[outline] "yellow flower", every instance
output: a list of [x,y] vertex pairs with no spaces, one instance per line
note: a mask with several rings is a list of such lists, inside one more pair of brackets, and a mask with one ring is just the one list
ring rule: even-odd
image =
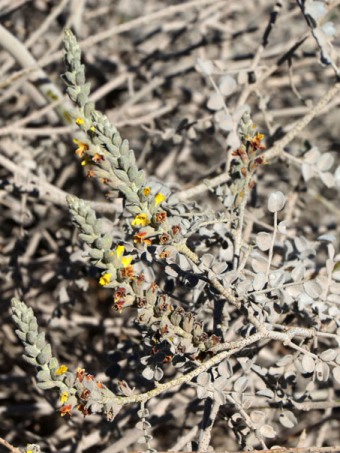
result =
[[124,256],[121,261],[123,265],[124,268],[128,267],[131,263],[133,258],[132,256]]
[[60,375],[62,375],[66,373],[68,369],[69,368],[65,365],[61,365],[56,371],[55,374],[59,376]]
[[145,187],[143,190],[144,197],[145,195],[146,197],[150,195],[151,191],[151,188],[149,187]]
[[84,119],[79,117],[78,117],[75,122],[76,122],[77,125],[83,125],[84,123]]
[[132,222],[132,226],[143,226],[143,227],[149,224],[150,222],[149,218],[148,218],[147,214],[143,213],[136,215],[133,221]]
[[75,151],[75,155],[76,153],[79,157],[83,157],[83,156],[89,148],[88,144],[85,143],[79,140],[75,139],[72,141],[79,146],[78,147]]
[[116,249],[116,253],[118,258],[123,255],[125,248],[123,245],[118,245]]
[[69,394],[67,391],[65,391],[61,393],[60,398],[60,402],[63,404],[68,400]]
[[161,193],[157,193],[159,194],[156,194],[155,198],[156,206],[162,203],[166,198],[166,196],[165,196]]
[[82,161],[81,160],[81,165],[84,166],[88,165],[88,164],[92,163],[91,159],[90,157],[86,155]]
[[133,257],[131,256],[123,256],[125,250],[125,246],[121,245],[118,245],[115,251],[110,253],[113,255],[115,253],[118,259],[121,258],[121,262],[124,268],[125,268],[130,265],[130,264],[133,259]]
[[99,284],[103,286],[107,285],[109,282],[110,284],[110,282],[112,275],[111,273],[105,273],[99,280]]

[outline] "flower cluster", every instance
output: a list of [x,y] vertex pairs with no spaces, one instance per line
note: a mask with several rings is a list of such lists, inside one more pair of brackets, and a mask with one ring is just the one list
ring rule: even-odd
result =
[[66,30],[64,40],[64,58],[67,70],[63,77],[67,87],[67,92],[72,101],[78,106],[78,113],[75,118],[75,122],[82,132],[82,137],[74,140],[77,147],[75,153],[82,159],[81,164],[90,168],[86,174],[90,177],[97,177],[109,190],[108,194],[109,198],[118,194],[122,195],[125,205],[125,210],[135,216],[131,222],[132,227],[139,229],[153,223],[153,216],[157,215],[160,205],[167,197],[161,193],[153,193],[151,187],[147,184],[144,172],[137,167],[134,152],[130,149],[128,141],[122,139],[117,129],[110,122],[107,117],[96,110],[94,104],[88,101],[90,86],[85,81],[84,67],[81,63],[81,54],[79,46],[74,36],[70,30]]
[[74,221],[81,231],[80,237],[89,247],[88,253],[92,261],[95,266],[104,270],[104,271],[99,281],[100,285],[107,287],[114,287],[122,281],[134,278],[134,269],[132,264],[133,256],[129,255],[125,255],[125,245],[119,245],[114,249],[112,249],[112,235],[109,233],[103,234],[101,221],[98,220],[94,211],[87,203],[75,197],[68,196],[68,201]]
[[72,411],[77,410],[86,416],[92,413],[102,412],[106,413],[108,420],[112,420],[119,410],[120,406],[112,402],[109,404],[107,401],[110,397],[112,401],[112,394],[101,381],[99,381],[92,375],[86,372],[85,369],[78,367],[75,374],[70,374],[71,379],[73,380],[72,387],[67,390],[60,392],[59,400],[63,404],[59,409],[61,416],[72,416]]
[[68,372],[68,368],[65,364],[60,365],[57,359],[53,357],[50,344],[46,342],[44,332],[39,332],[36,318],[31,308],[28,307],[22,302],[17,299],[12,299],[12,316],[17,326],[16,333],[25,346],[25,352],[24,359],[31,364],[38,368],[37,378],[39,388],[44,389],[59,388],[59,399],[62,405],[60,409],[61,416],[70,415],[75,408],[84,415],[97,412],[104,412],[109,420],[112,420],[122,406],[118,404],[119,399],[101,382],[96,380],[92,375],[86,373],[84,369],[78,368],[76,373]]
[[259,166],[266,164],[265,160],[262,153],[266,148],[263,142],[264,135],[257,131],[256,125],[252,121],[248,112],[245,112],[240,122],[238,132],[240,139],[240,145],[232,153],[233,159],[231,163],[230,175],[231,177],[228,187],[224,187],[222,199],[219,188],[216,190],[216,194],[221,200],[225,206],[230,207],[238,208],[242,201],[246,200],[250,190],[254,188],[256,181],[254,176]]
[[[266,148],[262,141],[264,139],[264,135],[257,131],[256,128],[251,119],[249,113],[246,113],[242,118],[239,129],[239,134],[241,138],[241,145],[231,154],[234,156],[239,158],[238,162],[233,170],[239,173],[243,178],[248,179],[254,174],[259,165],[265,164],[264,158],[259,155],[259,151],[265,150]],[[249,184],[253,184],[250,179]]]

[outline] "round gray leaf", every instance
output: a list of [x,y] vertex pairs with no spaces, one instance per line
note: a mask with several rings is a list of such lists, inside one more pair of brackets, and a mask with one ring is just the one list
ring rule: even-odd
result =
[[237,86],[237,84],[233,77],[226,75],[227,76],[223,76],[220,80],[219,88],[222,94],[226,96],[228,96],[232,94],[235,90]]
[[143,370],[142,374],[145,379],[149,380],[153,379],[154,375],[154,371],[149,367],[148,366]]
[[315,368],[315,364],[314,360],[311,356],[307,355],[304,355],[302,359],[302,364],[303,370],[307,373],[311,373],[313,372]]
[[323,351],[320,355],[320,359],[326,362],[328,362],[332,361],[336,358],[337,354],[337,352],[333,349],[329,349],[325,351]]
[[240,378],[236,380],[234,384],[234,388],[235,392],[242,393],[243,393],[246,388],[247,388],[248,382],[248,378],[245,376],[241,376]]
[[290,411],[284,411],[284,412],[280,414],[279,419],[280,423],[286,428],[292,428],[297,424],[297,420],[294,414]]
[[276,433],[272,426],[266,424],[262,426],[261,426],[259,430],[261,435],[266,438],[274,438],[276,435]]
[[277,212],[283,209],[285,202],[285,196],[282,192],[278,191],[277,191],[270,194],[268,202],[268,210],[273,213]]
[[272,235],[268,233],[264,232],[259,232],[256,236],[256,243],[259,248],[261,251],[265,251],[269,250],[272,240]]
[[224,101],[222,97],[219,93],[214,93],[216,92],[212,93],[208,100],[207,105],[207,107],[211,110],[218,110],[222,109],[224,105]]
[[205,60],[197,57],[196,66],[197,71],[206,75],[210,75],[213,74],[214,70],[214,66],[213,63],[209,60]]

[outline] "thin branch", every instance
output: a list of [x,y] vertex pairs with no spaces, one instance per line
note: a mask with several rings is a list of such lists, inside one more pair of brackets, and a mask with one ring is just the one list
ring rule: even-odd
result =
[[220,353],[209,359],[201,365],[192,371],[175,378],[168,382],[163,384],[158,383],[155,388],[147,392],[135,395],[127,396],[125,397],[113,395],[112,397],[106,399],[108,400],[114,399],[113,400],[120,405],[125,405],[138,402],[147,401],[167,391],[183,384],[191,382],[192,380],[203,372],[208,370],[214,366],[218,364],[226,358],[238,352],[241,349],[239,348],[226,351]]
[[[0,26],[0,43],[22,68],[27,68],[36,67],[37,63],[35,59],[23,43],[20,42],[17,38],[1,25]],[[34,79],[39,81],[38,87],[40,92],[41,92],[47,101],[54,101],[58,99],[63,99],[63,95],[57,86],[50,81],[45,71],[39,68],[34,74]],[[56,109],[63,122],[68,122],[65,113],[71,111],[71,104],[66,100],[64,100],[61,106]]]
[[40,118],[48,113],[56,107],[63,103],[63,99],[60,99],[44,106],[41,109],[35,110],[30,114],[18,120],[13,122],[12,121],[10,125],[6,125],[0,129],[0,136],[16,133],[18,133],[21,127],[32,121],[36,120]]
[[297,122],[296,126],[289,132],[280,140],[269,150],[263,153],[260,157],[262,157],[268,161],[280,156],[281,157],[287,158],[287,156],[284,152],[284,148],[315,118],[336,95],[340,88],[340,83],[336,83],[335,85],[331,87],[328,91],[319,101],[301,120]]
[[21,453],[21,450],[13,446],[8,442],[4,439],[0,437],[0,444],[7,448],[10,451],[14,453]]
[[[299,347],[291,341],[294,336],[300,336],[306,338],[312,338],[315,334],[314,329],[309,329],[297,327],[289,329],[285,332],[279,332],[267,330],[262,324],[260,332],[259,332],[244,340],[245,344],[241,341],[236,343],[238,346],[227,351],[222,351],[206,361],[192,371],[175,378],[170,381],[163,384],[158,383],[156,387],[153,389],[144,393],[124,397],[112,394],[107,400],[112,400],[122,406],[133,403],[144,402],[169,390],[182,384],[191,382],[194,378],[198,376],[203,372],[208,370],[222,361],[240,351],[246,344],[250,345],[264,338],[281,341],[286,345],[295,349]],[[214,351],[218,349],[219,344],[214,350]],[[309,351],[303,350],[304,354]]]
[[[264,158],[268,162],[277,157],[282,157],[291,159],[295,158],[284,151],[284,147],[288,145],[326,106],[336,95],[340,88],[340,83],[337,83],[331,87],[327,93],[320,99],[316,106],[311,109],[301,120],[297,122],[296,126],[289,132],[271,148],[263,153],[260,157]],[[194,197],[225,183],[229,181],[230,177],[228,173],[223,173],[223,174],[201,183],[190,189],[182,191],[177,195],[180,200],[186,200]]]
[[[27,170],[20,167],[12,161],[0,154],[0,165],[7,169],[15,175],[19,175],[26,183],[35,186],[39,193],[39,197],[50,201],[56,205],[68,209],[66,198],[70,194],[50,183],[41,179],[37,176],[34,175]],[[99,213],[111,213],[118,212],[122,209],[118,206],[119,201],[117,199],[117,203],[86,201]]]
[[[95,44],[110,38],[115,35],[125,33],[134,29],[161,19],[163,20],[168,17],[191,9],[198,8],[211,4],[216,3],[216,0],[194,0],[176,5],[168,6],[159,11],[139,17],[122,24],[116,24],[108,30],[103,31],[82,41],[78,42],[81,48],[88,48]],[[58,51],[50,55],[39,60],[40,67],[44,67],[62,58],[62,51]],[[225,0],[220,0],[219,3],[221,6],[225,5]]]
[[[217,2],[214,0],[191,0],[193,1],[183,2],[177,5],[172,5],[155,12],[142,16],[119,25],[115,24],[112,28],[103,31],[80,42],[80,46],[88,47],[107,39],[115,35],[127,32],[133,29],[141,27],[154,21],[162,19],[163,20],[167,17],[180,13],[182,13],[187,10],[195,8],[200,8]],[[221,5],[226,3],[224,0],[219,2]]]
[[218,401],[214,400],[213,401],[209,398],[207,398],[205,404],[205,409],[203,417],[202,426],[200,433],[199,446],[198,445],[199,451],[205,452],[208,451],[211,439],[212,429],[214,425],[215,420],[218,414],[219,409],[221,405]]

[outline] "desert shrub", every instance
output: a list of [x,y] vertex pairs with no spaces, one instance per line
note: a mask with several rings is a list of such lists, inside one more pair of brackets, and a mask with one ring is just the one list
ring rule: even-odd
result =
[[[259,67],[280,12],[279,3],[274,6],[250,66],[238,72],[237,77],[212,59],[198,57],[195,63],[196,76],[207,84],[209,118],[189,120],[163,132],[164,150],[154,140],[153,145],[159,156],[153,165],[161,166],[171,149],[192,139],[200,147],[197,162],[211,158],[211,148],[218,147],[218,174],[200,175],[194,186],[183,189],[158,177],[151,177],[117,127],[92,102],[78,43],[73,33],[67,29],[64,36],[64,79],[73,108],[62,100],[58,113],[66,124],[77,124],[78,130],[74,135],[75,152],[88,179],[84,188],[91,184],[106,195],[106,202],[90,201],[81,196],[67,195],[68,214],[76,228],[78,239],[72,238],[74,227],[68,223],[58,238],[66,265],[51,276],[58,280],[58,306],[54,308],[53,319],[66,319],[62,330],[48,340],[24,293],[31,299],[39,295],[39,290],[32,294],[29,287],[12,299],[11,310],[17,334],[24,346],[24,360],[35,367],[37,387],[51,395],[63,420],[77,424],[78,433],[87,420],[103,414],[116,430],[136,426],[147,451],[165,448],[207,451],[212,447],[244,450],[304,446],[303,431],[310,431],[307,447],[334,446],[339,439],[339,421],[332,415],[339,406],[340,370],[340,256],[336,251],[339,244],[339,210],[340,166],[335,152],[321,150],[316,140],[305,140],[304,130],[314,118],[322,114],[339,91],[337,61],[331,41],[334,26],[324,18],[328,10],[323,2],[297,1],[298,21],[307,21],[306,36],[292,43],[278,59],[275,70],[291,60],[310,34],[321,63],[332,71],[333,83],[312,107],[307,101],[305,115],[289,127],[275,129],[261,85],[272,72]],[[99,315],[88,305],[99,299],[100,329],[89,323],[92,333],[85,337],[72,315],[74,300],[89,317]],[[254,124],[254,107],[245,103],[252,91],[256,92],[266,125]],[[60,358],[58,348],[68,335],[79,337],[74,358],[69,352]],[[101,371],[107,353],[112,360],[104,375]],[[319,435],[313,436],[312,425],[324,423]],[[60,445],[68,452],[79,440]],[[39,445],[29,444],[24,451],[40,451]],[[183,181],[188,180],[190,166],[184,166]],[[111,435],[109,425],[105,424],[103,437]],[[100,334],[100,349],[91,346]],[[54,102],[60,100],[58,91],[53,92]]]

